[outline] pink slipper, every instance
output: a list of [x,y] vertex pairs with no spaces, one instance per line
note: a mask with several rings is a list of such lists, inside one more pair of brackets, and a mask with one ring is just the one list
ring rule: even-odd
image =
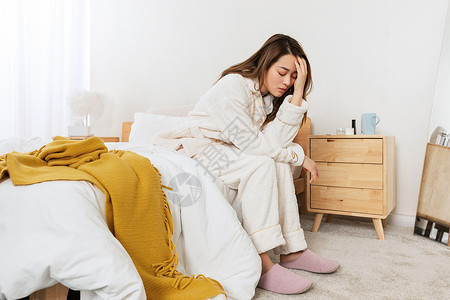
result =
[[278,264],[275,264],[268,272],[261,276],[258,287],[274,292],[281,294],[298,294],[303,292],[309,289],[312,284],[311,281],[296,274],[295,273],[284,268]]
[[300,257],[293,261],[289,262],[280,262],[280,265],[287,268],[303,270],[316,273],[331,273],[335,271],[339,268],[340,264],[336,261],[328,260],[311,251],[308,249],[302,253]]

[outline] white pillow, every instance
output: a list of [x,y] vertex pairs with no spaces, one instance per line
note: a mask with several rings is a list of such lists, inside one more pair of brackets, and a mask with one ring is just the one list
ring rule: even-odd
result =
[[129,138],[129,142],[148,143],[153,143],[154,140],[157,134],[165,130],[171,129],[180,126],[186,119],[186,117],[180,117],[164,115],[157,114],[141,113],[135,113],[134,118],[134,122],[132,126]]

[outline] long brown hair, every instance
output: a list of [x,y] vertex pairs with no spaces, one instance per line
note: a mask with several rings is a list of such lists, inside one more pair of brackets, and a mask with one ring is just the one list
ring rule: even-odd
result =
[[[259,86],[261,88],[264,82],[264,78],[267,70],[277,61],[283,56],[290,54],[296,57],[298,56],[305,59],[307,66],[307,78],[305,82],[303,97],[306,101],[306,96],[310,94],[312,87],[311,67],[306,55],[300,44],[295,39],[283,34],[275,34],[266,41],[260,49],[245,61],[232,66],[223,71],[220,78],[232,73],[239,74],[247,78],[258,78]],[[274,119],[279,108],[286,96],[294,93],[294,85],[292,85],[282,96],[273,100],[273,110],[267,117],[264,125],[273,120]],[[306,118],[306,113],[302,122],[303,123]]]

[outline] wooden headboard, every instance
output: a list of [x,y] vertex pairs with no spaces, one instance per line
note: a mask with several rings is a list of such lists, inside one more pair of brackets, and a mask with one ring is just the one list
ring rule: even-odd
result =
[[131,131],[131,127],[133,123],[134,122],[123,122],[122,125],[122,137],[121,141],[124,142],[129,142],[129,136]]
[[[309,117],[307,117],[305,122],[294,139],[293,142],[300,144],[306,153],[307,143],[307,138],[311,133],[311,121]],[[131,129],[133,122],[123,122],[122,125],[122,142],[128,142]]]

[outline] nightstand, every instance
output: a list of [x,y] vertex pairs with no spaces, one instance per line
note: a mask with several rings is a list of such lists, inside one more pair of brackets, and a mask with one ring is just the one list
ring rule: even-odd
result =
[[[120,142],[119,137],[101,137],[99,138],[103,140],[103,142]],[[85,140],[93,136],[69,136],[68,138],[71,140]]]
[[387,217],[395,206],[396,185],[395,170],[395,144],[394,137],[377,135],[313,135],[308,137],[307,155],[316,162],[319,172],[319,178],[313,183],[309,185],[310,173],[308,173],[307,186],[307,210],[316,213],[312,231],[318,231],[323,215],[341,215],[363,217],[372,219],[378,239],[385,240],[383,226]]

